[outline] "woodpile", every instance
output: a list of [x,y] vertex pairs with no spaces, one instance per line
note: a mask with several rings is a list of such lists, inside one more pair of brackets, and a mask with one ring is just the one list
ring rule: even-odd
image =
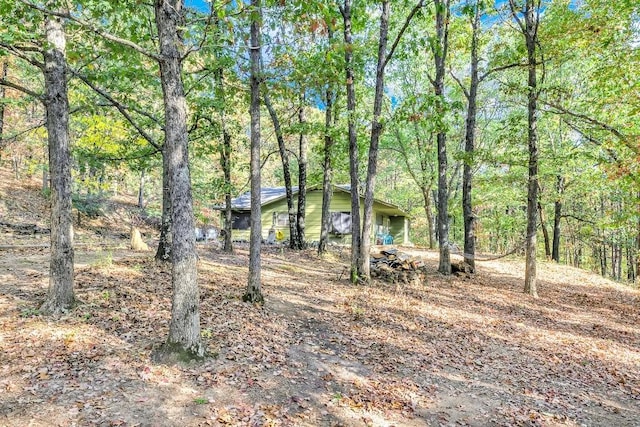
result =
[[405,253],[400,252],[396,249],[383,250],[378,253],[371,254],[370,259],[370,266],[371,276],[385,281],[391,283],[399,283],[424,282],[426,275],[426,268],[424,263],[421,259],[413,257]]

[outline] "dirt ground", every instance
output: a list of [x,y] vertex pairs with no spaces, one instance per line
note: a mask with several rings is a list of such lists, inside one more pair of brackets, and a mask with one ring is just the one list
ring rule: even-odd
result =
[[[482,262],[474,278],[438,275],[436,252],[400,248],[424,259],[428,269],[425,282],[398,285],[380,282],[358,287],[346,281],[347,252],[338,248],[322,259],[312,251],[295,252],[275,247],[264,248],[262,277],[266,303],[262,308],[241,302],[247,278],[248,255],[246,247],[238,247],[232,256],[205,245],[199,245],[202,337],[212,356],[203,363],[190,366],[159,366],[150,361],[150,352],[167,337],[172,290],[168,268],[154,263],[152,253],[135,253],[125,249],[127,240],[105,242],[92,231],[80,230],[85,242],[96,241],[76,249],[76,292],[81,305],[61,318],[42,317],[36,309],[46,294],[49,256],[45,237],[16,237],[0,233],[0,426],[494,426],[640,426],[640,292],[577,269],[545,263],[539,265],[539,300],[522,294],[523,262],[517,259]],[[0,215],[11,201],[4,192],[0,201]]]

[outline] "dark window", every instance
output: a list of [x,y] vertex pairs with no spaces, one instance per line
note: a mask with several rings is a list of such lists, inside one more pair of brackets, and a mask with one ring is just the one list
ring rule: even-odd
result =
[[351,212],[331,212],[331,227],[330,232],[333,234],[351,234]]
[[232,223],[232,229],[241,230],[246,230],[250,228],[250,212],[233,212]]

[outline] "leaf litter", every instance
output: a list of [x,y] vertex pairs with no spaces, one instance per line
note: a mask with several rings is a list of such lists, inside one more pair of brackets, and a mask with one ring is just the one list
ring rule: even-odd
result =
[[189,366],[156,366],[150,359],[151,350],[166,338],[170,318],[171,288],[169,267],[157,264],[150,255],[121,251],[110,254],[109,262],[96,262],[104,253],[79,250],[76,275],[78,307],[56,320],[38,315],[37,305],[45,296],[47,255],[38,249],[0,252],[0,358],[0,425],[119,426],[534,426],[637,426],[640,418],[640,371],[639,292],[580,270],[544,263],[540,266],[539,299],[531,299],[521,292],[522,263],[508,259],[481,264],[479,273],[471,278],[441,276],[436,272],[437,253],[413,250],[426,263],[426,281],[397,284],[375,281],[369,285],[350,285],[341,274],[349,260],[339,249],[320,259],[313,251],[294,252],[283,248],[264,248],[262,281],[267,305],[260,307],[242,303],[248,264],[248,249],[240,247],[233,256],[199,245],[202,337],[212,357],[201,364]]

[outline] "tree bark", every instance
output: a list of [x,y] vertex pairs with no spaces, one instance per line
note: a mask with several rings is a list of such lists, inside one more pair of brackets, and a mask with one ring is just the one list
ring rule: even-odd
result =
[[217,83],[217,95],[221,102],[221,105],[219,113],[223,136],[223,142],[220,151],[220,162],[224,177],[224,184],[225,188],[224,192],[225,198],[224,221],[224,236],[223,251],[229,253],[233,253],[232,226],[232,206],[231,202],[232,198],[231,192],[232,188],[231,175],[231,162],[232,144],[231,135],[226,124],[225,104],[224,71],[222,67],[216,70],[215,76]]
[[636,272],[635,279],[636,283],[640,283],[640,191],[637,195],[636,203],[638,204],[638,219],[636,233],[636,251],[635,255],[636,265]]
[[553,232],[552,255],[552,260],[559,264],[560,261],[560,244],[561,226],[562,210],[563,206],[562,199],[564,191],[564,176],[558,175],[556,179],[556,185],[557,197],[554,203],[554,221]]
[[375,180],[377,169],[377,164],[379,141],[382,130],[382,125],[380,121],[384,91],[384,71],[387,60],[387,52],[388,32],[390,12],[390,0],[384,0],[382,3],[382,8],[380,20],[380,31],[378,47],[378,59],[376,73],[376,79],[372,125],[368,159],[366,183],[364,199],[364,206],[362,232],[359,261],[359,273],[360,279],[366,282],[370,281],[370,253],[373,207]]
[[[324,148],[323,175],[323,195],[321,219],[321,228],[320,239],[318,247],[318,255],[322,254],[327,251],[328,237],[330,226],[330,206],[332,194],[332,189],[331,185],[332,177],[332,150],[334,143],[334,139],[332,135],[332,128],[331,123],[333,111],[333,107],[334,93],[330,86],[326,89],[325,110]],[[332,38],[330,32],[329,41]]]
[[71,157],[69,141],[69,107],[67,89],[65,48],[66,42],[62,19],[54,16],[47,16],[45,24],[46,30],[47,47],[44,53],[45,67],[45,104],[47,117],[46,121],[48,137],[51,184],[51,253],[49,290],[45,301],[41,307],[42,312],[48,314],[58,314],[72,308],[75,302],[74,286],[74,258],[71,191],[72,187],[71,166]]
[[250,60],[251,64],[250,87],[251,94],[250,111],[250,118],[251,124],[250,128],[251,150],[250,166],[251,184],[251,219],[248,281],[246,290],[242,301],[261,304],[265,302],[261,290],[261,261],[260,254],[262,237],[261,222],[261,182],[260,159],[260,91],[261,71],[260,67],[261,57],[261,45],[260,28],[262,17],[261,0],[251,0],[251,6],[253,10],[251,22],[250,39]]
[[289,245],[291,249],[297,249],[297,238],[296,213],[293,202],[293,193],[289,157],[286,147],[284,137],[279,119],[276,111],[271,102],[266,86],[263,83],[264,90],[263,99],[272,121],[281,159],[285,186],[285,192],[288,212],[290,236],[289,239]]
[[547,260],[551,260],[552,258],[551,246],[551,242],[544,214],[543,208],[540,202],[538,202],[537,205],[540,220],[540,224],[543,235],[545,250],[545,256]]
[[[448,167],[446,140],[446,131],[440,129],[437,134],[438,182],[438,198],[437,202],[438,214],[437,224],[438,228],[439,254],[439,265],[438,270],[441,274],[450,275],[451,271],[449,232],[448,201],[449,196],[447,175]],[[446,71],[446,58],[448,47],[448,27],[450,12],[450,0],[435,0],[437,44],[433,50],[435,60],[436,74],[433,84],[438,101],[438,114],[442,117],[444,113],[444,79]]]
[[[4,85],[0,85],[0,161],[2,158],[2,153],[5,147],[4,134],[4,123],[5,107],[4,102],[6,90]],[[8,73],[8,60],[4,59],[2,62],[0,72],[0,80],[6,80]]]
[[[298,174],[298,200],[296,224],[296,249],[302,250],[306,248],[305,233],[306,201],[307,167],[308,159],[308,141],[304,130],[302,128],[299,139],[299,151]],[[300,125],[304,126],[306,122],[304,107],[304,94],[302,97],[302,104],[299,110],[298,115]]]
[[361,237],[360,232],[360,205],[359,184],[358,180],[359,172],[359,156],[356,125],[355,119],[356,109],[356,103],[353,64],[353,48],[351,14],[351,0],[345,0],[341,9],[344,25],[345,59],[345,67],[348,121],[349,158],[351,205],[351,265],[350,278],[353,283],[357,282],[359,275]]
[[466,120],[465,139],[465,160],[463,170],[463,192],[462,203],[464,230],[464,262],[468,264],[471,273],[475,272],[475,235],[474,230],[475,216],[473,212],[472,193],[472,175],[473,157],[475,148],[477,110],[477,97],[479,82],[479,77],[478,66],[479,62],[478,49],[478,34],[480,26],[480,5],[476,1],[472,27],[470,83],[467,99],[468,103]]
[[144,190],[145,186],[146,170],[144,169],[141,171],[139,183],[138,198],[138,207],[143,210],[145,205],[144,200]]
[[162,195],[162,210],[161,227],[158,247],[155,256],[155,260],[162,262],[171,262],[172,228],[172,212],[169,188],[170,184],[169,172],[171,167],[169,161],[169,157],[166,151],[166,144],[162,151],[163,168],[162,179],[162,186],[163,190]]
[[182,70],[181,37],[179,28],[183,23],[183,0],[156,0],[154,4],[160,54],[160,70],[164,101],[165,129],[165,154],[168,160],[169,193],[172,210],[172,244],[171,248],[173,293],[171,319],[168,340],[156,354],[156,359],[164,361],[203,359],[205,354],[200,337],[199,289],[197,281],[197,272],[193,212],[189,164],[186,100],[181,74]]
[[529,155],[528,164],[527,224],[525,242],[525,277],[524,292],[536,298],[538,298],[536,282],[537,276],[536,253],[537,205],[538,197],[538,140],[537,122],[538,116],[537,101],[538,97],[537,80],[536,48],[538,41],[538,26],[539,0],[526,0],[523,24],[518,15],[518,11],[514,0],[509,0],[513,18],[517,21],[524,36],[527,52],[528,66],[528,148]]

